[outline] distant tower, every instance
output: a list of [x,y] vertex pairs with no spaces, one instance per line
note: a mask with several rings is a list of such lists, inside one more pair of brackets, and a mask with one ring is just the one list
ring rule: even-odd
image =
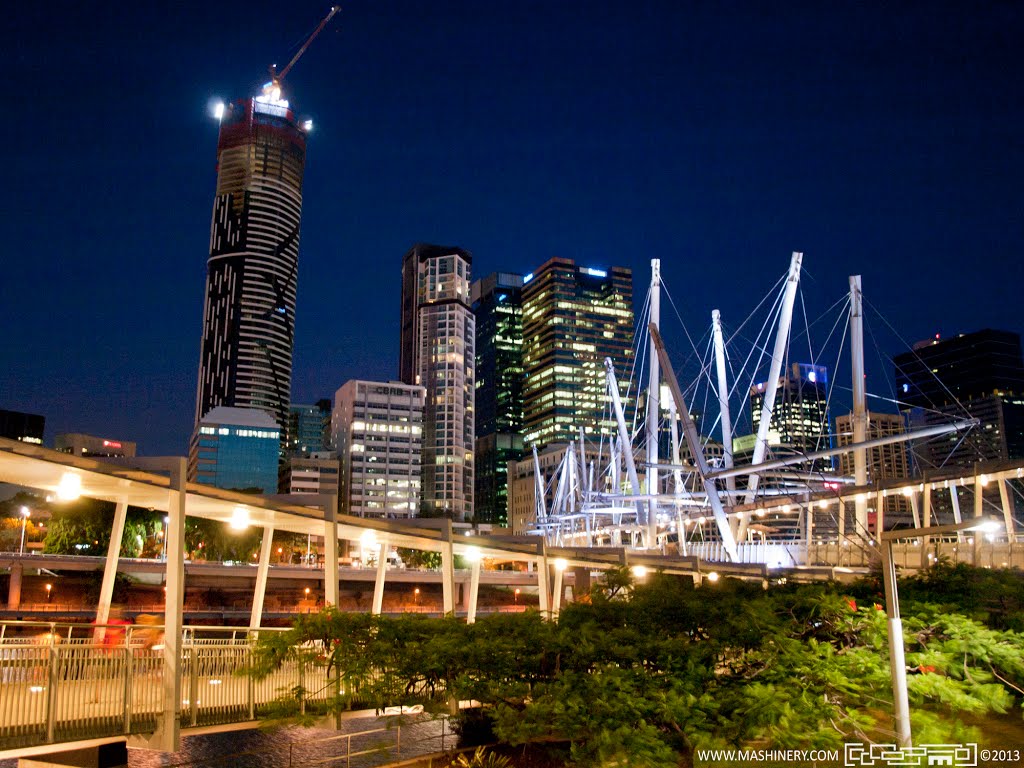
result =
[[460,248],[417,243],[403,258],[399,374],[403,383],[423,386],[427,392],[423,415],[422,501],[424,513],[466,520],[473,516],[474,466],[474,389],[475,319],[470,307],[470,279],[471,253]]
[[[776,457],[788,453],[806,453],[831,448],[831,433],[828,406],[828,371],[826,367],[808,364],[793,363],[789,370],[784,372],[780,378],[771,414],[768,441]],[[765,393],[765,382],[754,384],[750,391],[754,431],[758,429]],[[809,471],[820,472],[833,472],[833,465],[830,459],[817,459],[799,466]]]
[[222,111],[218,146],[217,187],[213,210],[196,408],[196,424],[215,407],[249,408],[267,412],[279,426],[283,437],[288,427],[300,219],[307,124],[300,126],[278,87],[266,87],[262,96],[236,101]]
[[525,441],[528,446],[542,446],[578,439],[581,426],[587,435],[615,431],[606,414],[607,399],[604,359],[609,356],[615,365],[621,385],[628,381],[633,359],[632,271],[623,267],[580,267],[571,259],[553,258],[524,278],[523,299],[523,332],[525,379],[523,388]]
[[473,282],[471,286],[472,305],[476,320],[475,465],[475,490],[474,509],[477,521],[507,525],[508,504],[507,471],[508,463],[522,458],[524,450],[523,439],[523,308],[522,299],[523,275],[499,272]]

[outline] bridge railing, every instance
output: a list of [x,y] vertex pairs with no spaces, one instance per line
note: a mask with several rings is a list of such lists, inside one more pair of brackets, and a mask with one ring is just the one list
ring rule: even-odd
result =
[[[4,750],[87,739],[153,732],[162,709],[164,672],[162,628],[151,625],[108,625],[101,641],[96,626],[33,622],[6,622],[0,625],[0,756]],[[252,639],[247,631],[220,627],[187,628],[181,640],[182,681],[181,720],[183,727],[249,721],[266,712],[277,697],[304,688],[303,706],[323,702],[336,693],[324,667],[292,660],[261,681],[238,673],[250,663]]]

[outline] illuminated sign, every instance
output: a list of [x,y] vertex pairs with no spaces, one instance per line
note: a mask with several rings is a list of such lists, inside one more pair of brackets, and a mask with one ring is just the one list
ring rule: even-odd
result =
[[121,449],[122,445],[120,442],[107,440],[103,440],[103,446],[106,447]]
[[533,279],[534,275],[532,272],[523,277],[524,284],[529,282]]
[[581,271],[588,275],[603,278],[608,276],[606,271],[593,268],[583,268]]

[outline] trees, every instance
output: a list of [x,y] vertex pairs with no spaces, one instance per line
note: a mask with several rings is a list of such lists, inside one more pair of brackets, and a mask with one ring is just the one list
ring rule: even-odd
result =
[[[468,626],[456,619],[388,618],[328,611],[299,619],[290,633],[260,636],[256,657],[263,674],[290,654],[307,653],[311,664],[321,655],[349,693],[334,704],[350,707],[356,699],[377,707],[418,702],[442,709],[444,696],[480,701],[481,709],[461,714],[464,732],[489,728],[500,741],[513,745],[562,741],[574,766],[660,766],[677,764],[699,748],[755,747],[805,749],[840,748],[844,741],[892,741],[892,712],[885,615],[869,584],[857,588],[859,601],[835,585],[790,586],[766,592],[757,586],[727,580],[695,590],[691,582],[654,574],[641,586],[617,570],[585,600],[564,607],[558,622],[544,621],[538,613],[493,615]],[[903,602],[913,724],[918,740],[931,743],[984,740],[965,723],[968,716],[1007,711],[1020,701],[1024,687],[1024,643],[1020,635],[923,602]],[[1015,622],[1021,617],[1010,610],[999,621]],[[296,643],[311,643],[314,651],[296,649]]]

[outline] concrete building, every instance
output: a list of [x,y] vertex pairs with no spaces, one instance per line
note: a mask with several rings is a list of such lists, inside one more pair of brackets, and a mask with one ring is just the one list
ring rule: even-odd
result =
[[330,450],[332,402],[328,399],[320,399],[314,405],[292,404],[289,409],[288,447],[287,452],[289,457],[308,457],[315,453]]
[[[868,483],[883,480],[906,479],[910,477],[910,466],[906,443],[896,443],[866,449]],[[904,434],[906,430],[903,415],[868,411],[866,439],[870,440]],[[892,514],[907,518],[911,513],[909,500],[901,495],[887,495],[884,501],[885,520],[892,520]],[[846,414],[836,418],[837,447],[842,447],[853,443],[853,414]],[[855,473],[853,453],[839,455],[839,473],[846,477],[853,477]],[[874,512],[876,500],[872,494],[868,501],[869,515]]]
[[[828,407],[828,370],[823,366],[795,363],[780,378],[771,415],[768,442],[774,456],[779,457],[787,455],[806,453],[831,447],[831,431]],[[766,384],[762,382],[754,385],[750,393],[753,428],[756,433],[759,426]],[[830,473],[834,471],[832,462],[828,458],[797,465],[801,470]]]
[[10,439],[38,445],[42,445],[44,436],[45,422],[45,416],[15,411],[0,409],[0,436]]
[[277,492],[281,432],[275,419],[263,410],[222,407],[213,409],[201,419],[195,430],[189,453],[188,474],[191,481],[226,489],[242,490],[257,489],[263,494],[273,494]]
[[338,494],[340,465],[337,453],[329,451],[313,452],[308,456],[297,456],[289,458],[282,466],[279,483],[279,492],[287,494]]
[[404,257],[402,272],[399,378],[406,384],[423,386],[425,390],[423,421],[422,506],[428,514],[462,521],[471,519],[473,514],[475,423],[475,321],[470,305],[470,279],[471,253],[461,248],[417,243]]
[[340,460],[339,501],[342,513],[365,517],[415,517],[421,504],[421,465],[425,388],[418,385],[351,380],[336,392],[332,420],[332,438]]
[[914,467],[918,472],[945,466],[971,467],[975,462],[1024,458],[1024,366],[1019,335],[1010,332],[987,329],[946,339],[936,338],[917,343],[911,351],[894,357],[897,397],[909,419],[910,429],[941,424],[964,418],[976,418],[982,423],[968,433],[952,434],[943,439],[931,439],[911,442]]
[[587,435],[614,433],[613,421],[604,419],[607,408],[604,359],[609,356],[615,365],[623,398],[633,358],[632,272],[624,267],[580,267],[571,259],[552,258],[524,279],[523,297],[524,379],[524,436],[526,444],[540,446],[577,440],[581,426]]
[[475,521],[507,525],[507,467],[509,462],[523,457],[523,356],[522,299],[523,275],[498,272],[473,282],[471,286],[471,300],[476,323],[475,466]]
[[64,433],[55,436],[55,450],[82,457],[95,458],[119,458],[136,456],[136,442],[120,440],[78,433]]
[[299,236],[307,132],[277,88],[268,87],[261,96],[238,100],[225,108],[221,119],[217,153],[217,182],[212,216],[195,418],[196,424],[219,406],[262,410],[273,418],[281,435],[286,435],[289,414]]

